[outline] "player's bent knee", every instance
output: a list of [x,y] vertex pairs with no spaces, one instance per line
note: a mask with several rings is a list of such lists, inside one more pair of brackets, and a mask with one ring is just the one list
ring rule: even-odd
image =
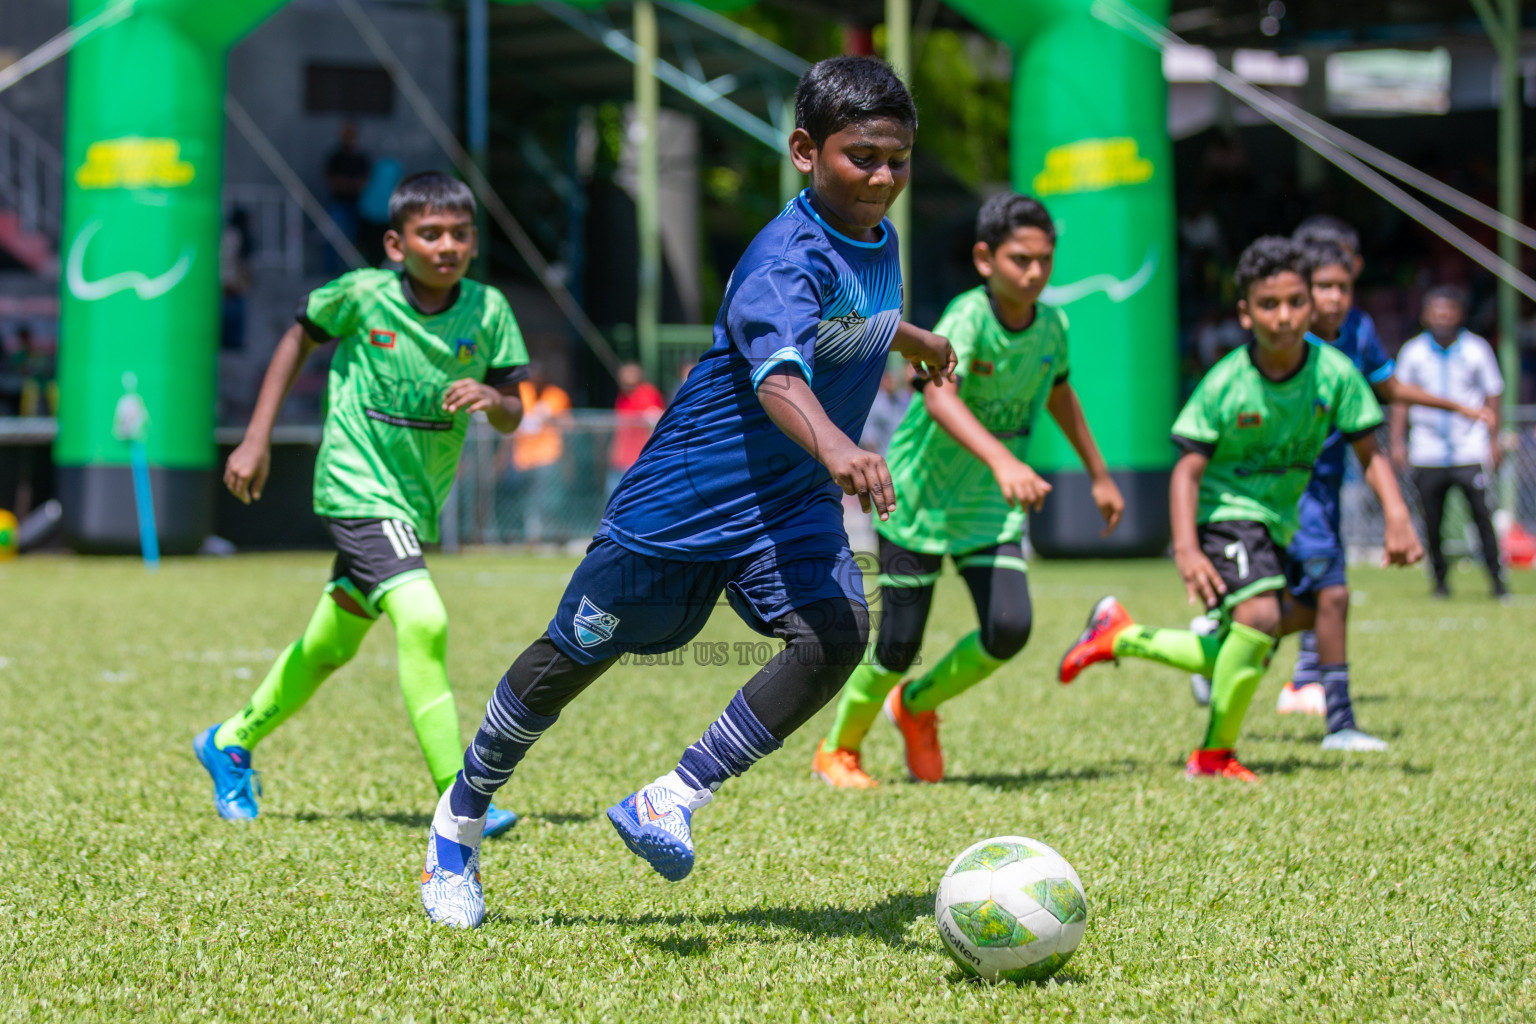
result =
[[877,642],[875,648],[875,659],[880,667],[890,672],[905,673],[915,661],[920,649],[920,643],[883,643]]
[[994,613],[982,632],[981,644],[986,653],[996,660],[1005,661],[1017,655],[1027,644],[1032,631],[1032,616],[1027,612],[1021,613],[1002,614]]
[[1278,635],[1281,623],[1281,608],[1279,599],[1275,593],[1265,593],[1248,599],[1237,605],[1232,611],[1233,620],[1250,628],[1272,635]]

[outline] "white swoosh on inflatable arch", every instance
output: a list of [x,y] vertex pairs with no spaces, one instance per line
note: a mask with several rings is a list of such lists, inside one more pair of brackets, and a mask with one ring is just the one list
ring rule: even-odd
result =
[[1143,263],[1136,273],[1123,281],[1110,274],[1097,274],[1069,284],[1048,286],[1041,294],[1041,300],[1052,306],[1064,306],[1101,291],[1114,303],[1124,302],[1144,288],[1152,279],[1157,267],[1156,250],[1149,250]]
[[184,247],[178,260],[169,270],[152,278],[140,271],[125,271],[94,281],[87,280],[84,273],[85,252],[94,237],[104,225],[102,220],[98,219],[85,224],[72,243],[66,266],[66,282],[71,293],[82,301],[91,302],[98,301],[128,290],[134,291],[139,299],[147,301],[161,297],[179,284],[187,275],[195,259],[195,248],[190,245]]

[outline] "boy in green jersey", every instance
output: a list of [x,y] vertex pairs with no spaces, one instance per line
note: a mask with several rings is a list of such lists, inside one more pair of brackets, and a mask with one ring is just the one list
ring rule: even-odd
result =
[[1317,595],[1301,587],[1307,567],[1285,551],[1298,527],[1298,504],[1325,442],[1335,430],[1353,447],[1385,515],[1384,564],[1405,565],[1418,561],[1423,553],[1388,460],[1380,454],[1373,436],[1383,417],[1367,380],[1340,349],[1307,338],[1314,308],[1305,251],[1289,239],[1265,236],[1242,253],[1235,275],[1240,320],[1256,340],[1222,359],[1204,377],[1175,421],[1172,439],[1184,452],[1171,474],[1170,501],[1175,560],[1190,600],[1218,612],[1218,629],[1210,634],[1138,626],[1112,596],[1102,599],[1091,612],[1086,630],[1061,661],[1060,681],[1068,684],[1087,665],[1128,656],[1150,659],[1212,678],[1210,718],[1204,741],[1186,762],[1187,777],[1215,776],[1258,781],[1232,754],[1243,717],[1280,636],[1313,627]]
[[[314,502],[338,548],[329,584],[302,637],[284,651],[243,709],[197,736],[194,751],[213,779],[216,809],[227,820],[250,819],[258,814],[250,755],[256,744],[302,706],[328,676],[354,656],[381,612],[396,628],[401,692],[438,792],[452,783],[462,758],[458,716],[446,673],[447,617],[423,559],[422,543],[437,541],[439,515],[454,479],[470,415],[481,411],[502,434],[515,430],[523,414],[517,388],[528,359],[518,324],[501,292],[463,278],[477,251],[474,196],[461,181],[429,171],[405,179],[392,194],[385,250],[404,272],[368,268],[348,274],[311,293],[272,356],[245,439],[227,461],[224,484],[242,502],[260,499],[269,468],[271,430],[281,404],[309,354],[321,343],[338,342],[329,372],[328,405],[314,479]],[[512,826],[517,816],[493,810],[498,832]]]
[[[860,765],[861,742],[882,707],[903,736],[910,777],[936,783],[944,776],[935,709],[996,671],[1025,646],[1031,630],[1031,607],[1022,542],[1027,508],[1039,508],[1052,488],[1023,461],[1037,414],[1044,405],[1072,443],[1092,477],[1092,495],[1111,531],[1119,521],[1124,502],[1100,455],[1069,378],[1066,315],[1038,301],[1052,271],[1055,225],[1040,202],[1012,192],[989,199],[978,215],[973,261],[985,283],[953,300],[934,331],[949,338],[958,358],[959,387],[920,390],[894,434],[887,457],[899,500],[889,519],[874,523],[880,538],[882,617],[873,656],[855,670],[841,694],[832,734],[816,748],[813,774],[837,788],[868,788],[876,784]],[[970,589],[981,624],[924,674],[897,686],[919,653],[937,579],[947,554]]]

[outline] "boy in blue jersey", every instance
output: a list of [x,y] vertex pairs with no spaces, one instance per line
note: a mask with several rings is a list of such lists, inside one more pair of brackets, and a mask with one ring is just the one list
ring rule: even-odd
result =
[[[1327,731],[1322,748],[1351,751],[1382,751],[1387,743],[1356,728],[1349,688],[1346,627],[1349,600],[1340,517],[1340,495],[1345,465],[1345,440],[1336,432],[1326,440],[1298,506],[1299,527],[1288,549],[1300,573],[1291,588],[1294,595],[1316,605],[1316,626],[1300,635],[1301,648],[1292,678],[1282,689],[1276,706],[1279,713],[1308,713],[1326,716]],[[1394,377],[1395,362],[1387,353],[1370,315],[1354,305],[1354,284],[1363,266],[1356,232],[1337,218],[1321,216],[1307,219],[1292,238],[1306,250],[1313,304],[1310,339],[1327,343],[1343,352],[1361,371],[1382,403],[1398,402],[1452,409],[1467,415],[1482,416]]]
[[862,582],[842,524],[841,493],[858,496],[863,509],[887,517],[896,501],[885,460],[856,446],[891,350],[900,352],[936,385],[953,372],[954,355],[945,339],[900,322],[902,292],[897,241],[885,213],[906,183],[917,115],[909,94],[887,65],[871,57],[821,61],[798,85],[790,156],[812,184],[755,238],[733,272],[714,329],[715,344],[700,360],[612,497],[598,532],[546,632],[517,658],[497,687],[455,783],[436,806],[420,890],[430,919],[461,928],[479,926],[485,907],[478,875],[478,848],[486,807],[528,750],[570,701],[626,653],[660,653],[682,647],[702,628],[721,593],[756,631],[785,640],[785,647],[751,678],[672,770],[610,808],[608,817],[629,848],[668,880],[682,880],[694,865],[691,818],[725,782],[771,752],[836,694],[863,654],[869,629]]

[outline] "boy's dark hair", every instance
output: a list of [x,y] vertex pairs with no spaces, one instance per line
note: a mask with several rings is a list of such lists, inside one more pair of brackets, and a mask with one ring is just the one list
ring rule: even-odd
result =
[[439,171],[418,172],[405,178],[394,188],[389,201],[389,222],[392,229],[400,232],[409,218],[432,210],[474,214],[476,207],[475,197],[468,185],[458,179]]
[[1436,285],[1427,290],[1420,308],[1426,308],[1430,302],[1437,300],[1449,301],[1457,305],[1465,318],[1468,308],[1468,296],[1463,289],[1453,285]]
[[1346,272],[1353,273],[1353,259],[1350,251],[1343,245],[1336,241],[1317,241],[1306,245],[1303,251],[1307,267],[1309,281],[1312,274],[1324,267],[1337,265],[1343,268]]
[[1298,274],[1304,282],[1310,283],[1310,265],[1302,248],[1290,239],[1280,236],[1264,236],[1251,243],[1240,256],[1234,275],[1234,282],[1239,298],[1246,301],[1251,285],[1288,271]]
[[889,65],[877,58],[868,56],[842,56],[816,62],[800,79],[795,94],[795,127],[806,131],[818,149],[833,134],[854,124],[884,117],[892,118],[915,132],[918,124],[917,112],[910,93]]
[[1357,231],[1340,218],[1325,214],[1318,214],[1304,219],[1292,234],[1292,240],[1303,246],[1308,246],[1321,242],[1331,242],[1345,248],[1351,253],[1358,255],[1360,251],[1360,239]]
[[1056,237],[1056,228],[1048,211],[1037,199],[1007,190],[994,196],[982,205],[976,220],[976,240],[995,250],[1018,228],[1033,227],[1042,230],[1054,244]]

